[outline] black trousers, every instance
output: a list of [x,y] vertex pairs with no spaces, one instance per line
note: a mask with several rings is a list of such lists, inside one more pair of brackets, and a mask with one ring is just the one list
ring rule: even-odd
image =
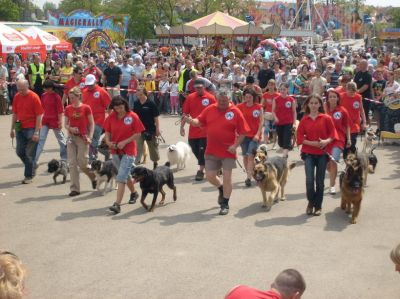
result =
[[194,154],[198,161],[198,165],[203,166],[205,165],[205,158],[204,158],[206,146],[207,146],[207,139],[205,138],[198,138],[194,139],[189,139],[189,144]]

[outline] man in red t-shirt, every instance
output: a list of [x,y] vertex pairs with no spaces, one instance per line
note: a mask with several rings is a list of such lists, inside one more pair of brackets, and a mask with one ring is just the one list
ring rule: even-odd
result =
[[306,284],[304,279],[302,275],[297,270],[293,269],[286,269],[279,274],[275,279],[271,286],[271,290],[267,291],[264,291],[253,288],[247,286],[241,285],[234,287],[225,297],[225,299],[300,299],[306,288]]
[[[227,95],[223,90],[217,93],[217,104],[211,105],[206,108],[202,112],[197,118],[193,119],[189,116],[185,116],[185,122],[188,122],[190,125],[205,128],[207,135],[207,144],[205,154],[205,167],[207,180],[212,184],[217,187],[219,191],[218,202],[221,208],[219,215],[227,215],[229,211],[229,201],[232,191],[232,169],[236,167],[236,149],[243,141],[250,129],[243,116],[242,112],[234,105],[230,101]],[[223,171],[223,185],[217,175],[222,167]]]
[[97,155],[97,146],[98,148],[100,138],[103,132],[103,127],[106,116],[106,111],[108,111],[109,106],[111,102],[111,97],[107,91],[96,84],[96,77],[92,74],[88,74],[85,79],[85,84],[86,88],[82,91],[82,95],[83,103],[89,105],[92,111],[95,124],[94,132],[91,144],[92,148],[89,152],[89,160],[92,161]]
[[[216,103],[216,100],[214,96],[206,91],[205,88],[204,81],[200,80],[196,80],[194,83],[195,92],[194,92],[187,96],[182,109],[184,115],[190,115],[191,118],[195,118],[200,115],[201,112],[209,106]],[[204,156],[205,150],[207,143],[206,132],[204,128],[199,127],[195,127],[191,125],[189,131],[188,141],[191,148],[198,161],[199,169],[195,177],[195,181],[200,181],[204,179],[204,174],[205,160]],[[181,136],[185,136],[185,132],[184,128],[185,124],[185,117],[182,117],[180,132]]]
[[81,90],[86,87],[85,86],[85,80],[83,77],[83,70],[79,67],[75,67],[73,71],[73,76],[65,83],[64,88],[64,94],[62,100],[64,106],[69,104],[68,103],[68,93],[73,87],[78,86],[79,86]]
[[29,89],[29,82],[24,79],[17,80],[17,86],[18,92],[15,96],[13,102],[13,111],[10,137],[12,138],[16,137],[16,152],[17,154],[24,164],[24,177],[23,184],[27,184],[31,183],[33,178],[35,175],[35,159],[39,136],[39,131],[41,127],[42,119],[44,111],[40,99],[38,95]]

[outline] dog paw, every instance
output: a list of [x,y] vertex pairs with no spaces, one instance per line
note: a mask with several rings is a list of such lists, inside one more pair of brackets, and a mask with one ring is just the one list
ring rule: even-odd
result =
[[344,209],[345,211],[346,207],[345,205],[341,205],[340,207],[343,211]]
[[266,206],[266,210],[268,213],[271,209],[271,206]]
[[266,208],[268,206],[266,204],[262,204],[262,208]]
[[161,206],[164,205],[164,200],[163,200],[159,202],[160,207]]
[[356,224],[357,223],[357,219],[351,219],[350,223],[352,224]]
[[285,201],[286,199],[286,197],[282,197],[281,199],[280,197],[280,201]]
[[154,212],[154,208],[152,208],[147,211],[149,212]]

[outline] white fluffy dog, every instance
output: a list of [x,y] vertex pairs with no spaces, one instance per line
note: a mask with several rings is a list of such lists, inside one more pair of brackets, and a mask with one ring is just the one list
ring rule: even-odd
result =
[[187,143],[180,141],[175,144],[170,145],[168,148],[167,157],[168,157],[169,165],[171,166],[175,164],[177,165],[177,170],[185,169],[186,165],[186,164],[190,157],[191,150],[190,146]]

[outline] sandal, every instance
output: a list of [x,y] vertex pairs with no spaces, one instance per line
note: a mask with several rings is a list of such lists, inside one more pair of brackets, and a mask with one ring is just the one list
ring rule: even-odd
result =
[[311,203],[309,203],[306,210],[306,214],[308,215],[312,215],[313,213],[313,207]]
[[320,209],[316,210],[315,210],[313,215],[316,216],[320,216],[322,214],[322,210]]

